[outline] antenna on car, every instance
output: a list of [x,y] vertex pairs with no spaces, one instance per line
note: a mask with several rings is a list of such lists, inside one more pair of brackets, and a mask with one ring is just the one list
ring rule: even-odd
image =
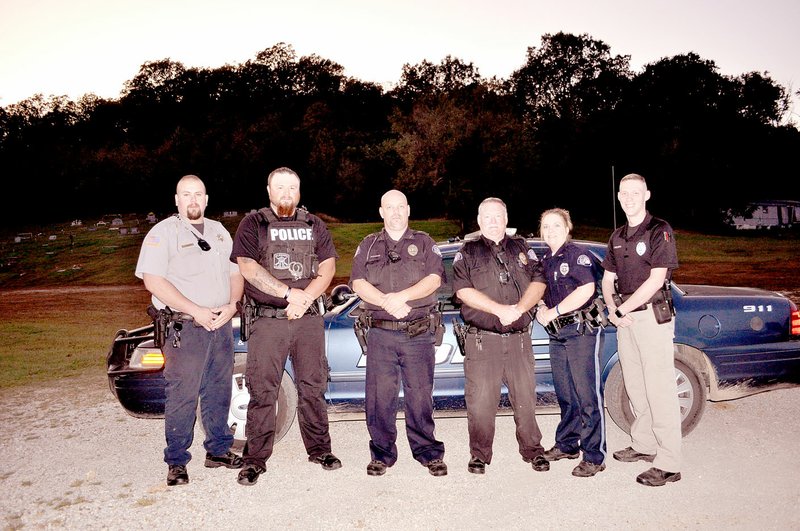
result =
[[615,189],[615,168],[612,164],[611,170],[612,182],[612,202],[613,224],[613,228],[615,231],[617,227],[616,214],[615,199],[616,194]]

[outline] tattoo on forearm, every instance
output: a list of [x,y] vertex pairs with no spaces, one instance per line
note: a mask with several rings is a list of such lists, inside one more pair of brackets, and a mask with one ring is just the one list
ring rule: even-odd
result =
[[285,288],[283,284],[272,276],[266,270],[258,272],[252,282],[258,289],[267,294],[278,297],[282,297],[284,294]]

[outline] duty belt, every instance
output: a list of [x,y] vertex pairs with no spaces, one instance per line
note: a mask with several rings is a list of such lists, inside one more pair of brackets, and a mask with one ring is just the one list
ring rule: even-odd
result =
[[176,321],[193,321],[194,319],[192,315],[186,313],[182,313],[174,312],[173,311],[171,320]]
[[479,328],[474,326],[470,326],[467,330],[467,333],[472,334],[485,334],[498,336],[503,337],[507,337],[513,335],[522,334],[530,331],[530,329],[527,325],[524,329],[502,333]]
[[573,311],[559,316],[550,321],[545,327],[546,331],[554,335],[556,335],[562,327],[583,322],[583,317],[581,311]]
[[[264,317],[282,319],[288,319],[286,308],[276,308],[264,305],[255,305],[254,316],[259,317]],[[303,315],[319,315],[316,306],[312,304]]]
[[[629,311],[631,312],[635,312],[642,311],[647,309],[649,303],[644,304]],[[625,295],[621,295],[622,300],[623,302],[628,300],[632,294],[629,294]]]
[[424,321],[428,321],[430,317],[425,317],[412,321],[397,321],[387,320],[369,319],[369,326],[388,330],[401,331],[406,331],[410,326],[414,326],[420,324]]

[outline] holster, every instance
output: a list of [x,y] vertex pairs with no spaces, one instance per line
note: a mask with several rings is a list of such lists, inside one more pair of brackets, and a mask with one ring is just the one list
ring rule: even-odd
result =
[[652,298],[652,306],[655,317],[658,324],[662,324],[670,322],[675,314],[672,298],[671,290],[666,284],[665,287],[658,291]]
[[237,302],[237,308],[240,314],[240,336],[242,341],[247,341],[249,338],[253,323],[258,317],[256,314],[256,308],[253,302],[245,294],[241,301]]
[[591,333],[595,328],[600,327],[605,328],[609,323],[606,312],[606,306],[602,297],[596,297],[590,306],[582,310],[583,322],[584,330]]
[[458,346],[462,356],[466,357],[466,353],[465,344],[468,327],[465,323],[453,321],[454,333]]
[[167,328],[173,317],[173,312],[168,306],[161,310],[157,309],[153,305],[149,305],[147,309],[148,314],[152,320],[154,327],[154,343],[157,348],[161,349],[165,343],[167,335]]

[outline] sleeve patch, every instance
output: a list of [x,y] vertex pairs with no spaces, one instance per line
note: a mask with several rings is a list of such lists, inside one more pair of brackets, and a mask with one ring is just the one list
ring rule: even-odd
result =
[[583,266],[591,266],[591,261],[587,255],[583,254],[582,254],[577,257],[577,264]]

